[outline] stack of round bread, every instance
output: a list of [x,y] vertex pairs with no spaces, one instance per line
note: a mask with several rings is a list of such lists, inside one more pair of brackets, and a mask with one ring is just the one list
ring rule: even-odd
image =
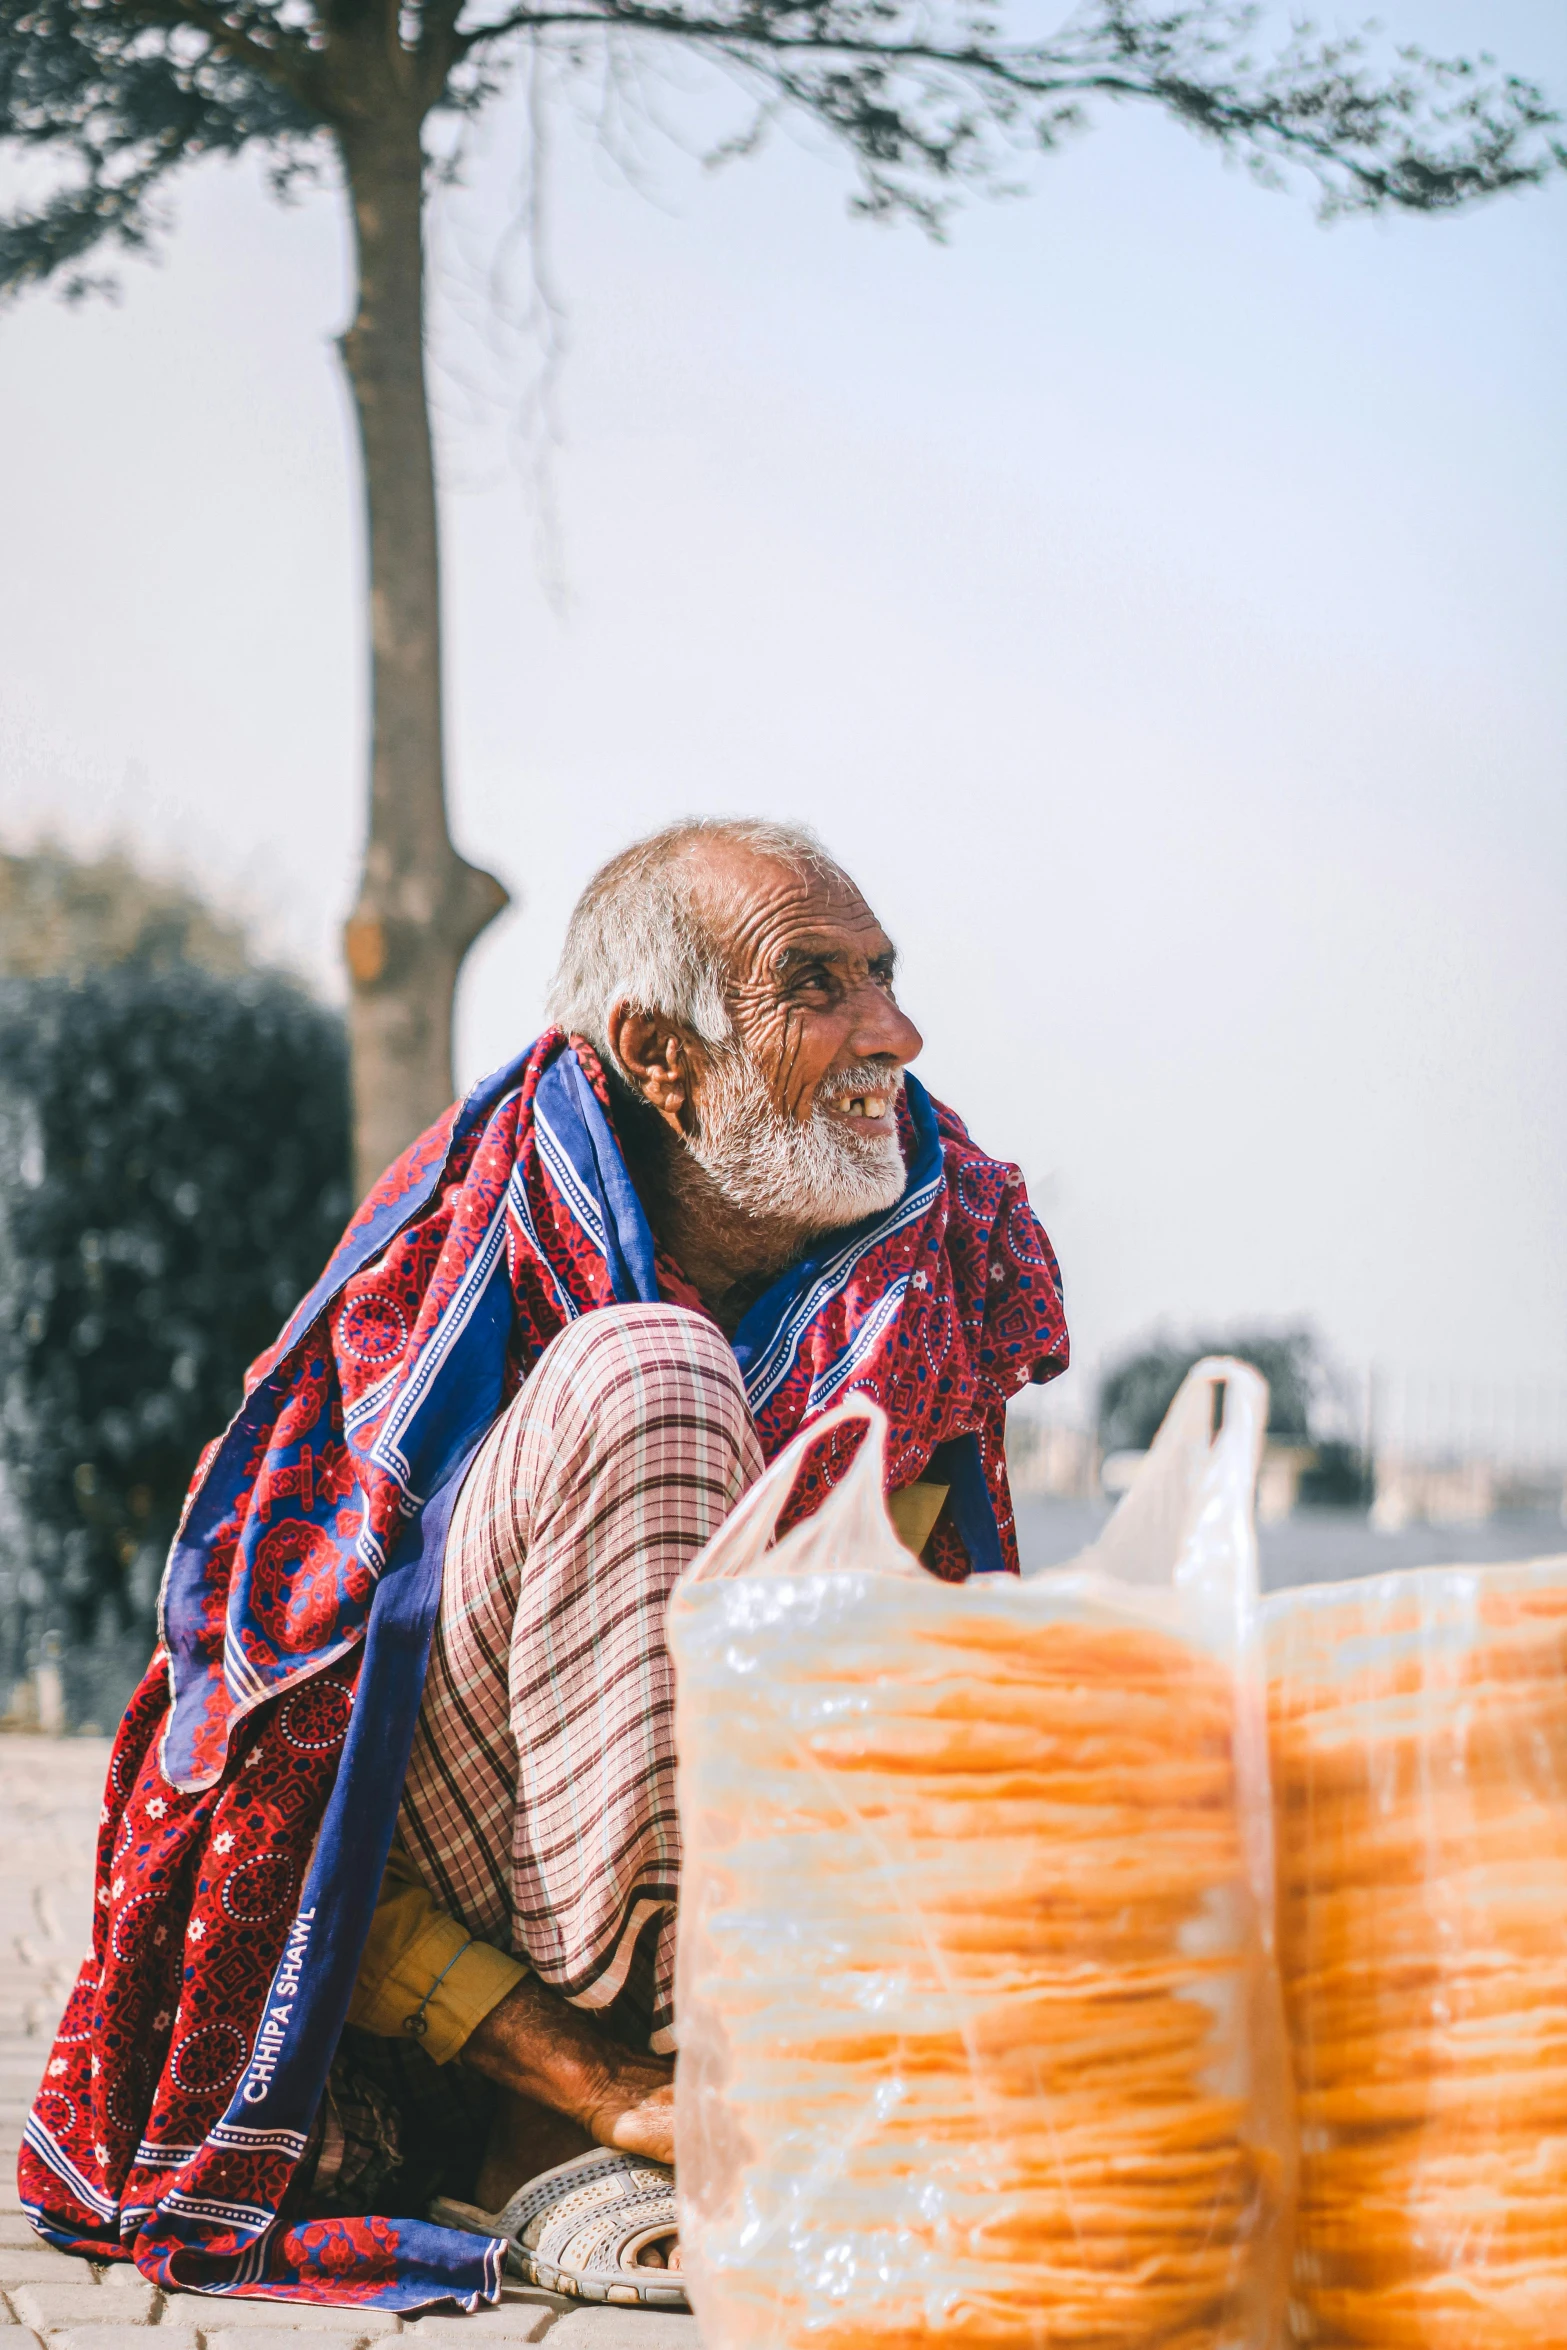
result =
[[1231,1673],[1163,1629],[1009,1594],[949,1593],[854,1575],[802,1589],[733,1585],[715,1607],[776,1611],[738,1642],[682,1636],[681,1756],[688,1855],[681,1924],[681,2062],[697,2085],[698,2130],[679,2148],[705,2327],[726,2350],[896,2350],[942,2343],[1029,2350],[1203,2350],[1265,2341],[1283,2170],[1258,2093],[1255,2021],[1264,1976],[1237,1815]]
[[1567,1561],[1544,1569],[1438,1570],[1269,1602],[1270,1698],[1280,1886],[1280,1950],[1300,2104],[1302,2159],[1294,2324],[1300,2342],[1394,2350],[1524,2350],[1567,2344]]

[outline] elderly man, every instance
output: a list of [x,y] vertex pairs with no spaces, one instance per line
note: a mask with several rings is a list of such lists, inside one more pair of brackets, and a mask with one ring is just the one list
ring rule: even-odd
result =
[[[672,1978],[680,1861],[663,1611],[673,1581],[784,1442],[852,1385],[888,1412],[888,1504],[902,1538],[943,1578],[1017,1566],[1002,1446],[1005,1397],[1066,1365],[1058,1270],[1014,1168],[989,1160],[905,1072],[922,1040],[894,997],[894,950],[857,888],[808,834],[758,822],[677,825],[612,860],[574,911],[544,1037],[418,1141],[368,1199],[317,1286],[251,1374],[242,1411],[202,1462],[165,1580],[162,1646],[116,1740],[100,1858],[98,1931],[32,2114],[21,2178],[36,2224],[58,2244],[214,2292],[411,2306],[493,2295],[504,2251],[534,2278],[597,2298],[672,2302]],[[804,1515],[850,1455],[844,1435],[824,1439],[791,1508]]]

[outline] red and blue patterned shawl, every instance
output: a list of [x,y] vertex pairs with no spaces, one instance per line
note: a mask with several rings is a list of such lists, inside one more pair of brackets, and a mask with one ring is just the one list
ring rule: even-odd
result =
[[[345,2013],[385,1862],[422,1690],[450,1508],[475,1447],[552,1337],[578,1315],[615,1302],[662,1299],[703,1310],[678,1267],[657,1250],[616,1141],[602,1073],[588,1048],[551,1031],[423,1135],[370,1194],[320,1280],[249,1375],[243,1407],[200,1464],[164,1581],[161,1646],[116,1738],[100,1837],[95,1934],[30,2118],[20,2168],[23,2198],[40,2232],[67,2249],[134,2261],[149,2278],[226,2294],[414,2308],[448,2297],[475,2307],[498,2289],[500,2247],[404,2218],[302,2219],[289,2196]],[[912,1078],[899,1115],[908,1182],[897,1205],[826,1242],[753,1305],[733,1340],[766,1456],[851,1387],[873,1394],[890,1417],[889,1490],[931,1471],[951,1488],[931,1556],[942,1573],[1017,1567],[1003,1450],[1005,1398],[1068,1361],[1058,1268],[1015,1168],[987,1158]],[[807,1514],[850,1455],[855,1437],[818,1453],[791,1510]]]

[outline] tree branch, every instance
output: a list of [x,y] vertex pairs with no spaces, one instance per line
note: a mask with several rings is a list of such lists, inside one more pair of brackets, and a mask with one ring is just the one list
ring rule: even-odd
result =
[[456,27],[466,0],[425,0],[420,12],[420,34],[418,50],[427,105],[433,107],[445,92],[453,70],[465,55]]
[[[1103,0],[1055,42],[999,45],[988,21],[973,17],[956,39],[933,38],[917,20],[898,37],[899,0],[750,0],[732,15],[624,0],[596,6],[527,5],[456,36],[463,57],[520,32],[618,30],[704,46],[845,137],[877,184],[876,210],[899,205],[929,219],[929,203],[894,186],[885,173],[903,162],[946,177],[983,175],[986,128],[1015,138],[1025,128],[1046,148],[1078,120],[1075,102],[1096,97],[1156,103],[1221,145],[1251,149],[1252,166],[1267,175],[1272,160],[1301,163],[1319,179],[1325,213],[1393,206],[1428,212],[1540,180],[1567,163],[1567,149],[1547,135],[1561,120],[1533,85],[1511,76],[1488,86],[1472,66],[1405,49],[1381,79],[1366,74],[1357,38],[1313,45],[1300,30],[1270,69],[1260,73],[1239,49],[1254,12],[1229,0],[1198,0],[1147,10],[1132,0]],[[978,112],[943,117],[966,89]]]
[[1323,41],[1302,28],[1261,67],[1245,51],[1257,11],[1244,0],[1083,0],[1063,30],[1036,42],[999,39],[1007,0],[526,0],[464,29],[462,0],[0,0],[0,140],[73,154],[82,177],[34,211],[0,217],[0,286],[51,273],[106,237],[133,244],[147,238],[154,189],[184,163],[259,143],[283,159],[279,179],[311,155],[316,133],[373,141],[394,115],[405,134],[435,109],[473,111],[499,83],[494,54],[509,37],[554,33],[578,57],[583,33],[636,35],[706,53],[760,94],[763,118],[786,107],[814,121],[848,152],[860,176],[859,209],[914,218],[936,231],[960,186],[1006,186],[998,167],[1010,153],[1054,149],[1095,99],[1152,104],[1245,161],[1268,184],[1298,165],[1317,179],[1322,215],[1395,208],[1430,213],[1538,182],[1567,165],[1559,115],[1530,82],[1497,73],[1490,60],[1444,62],[1407,47],[1374,71],[1359,38]]

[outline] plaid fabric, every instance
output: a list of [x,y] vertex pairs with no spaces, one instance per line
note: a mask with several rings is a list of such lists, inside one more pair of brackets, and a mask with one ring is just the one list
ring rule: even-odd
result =
[[557,1334],[473,1461],[448,1532],[440,1613],[402,1803],[401,1836],[433,1890],[474,1935],[512,1951],[578,2005],[601,2010],[622,2038],[660,2050],[673,2046],[673,1958],[680,1852],[674,1793],[673,1676],[661,1626],[673,1581],[760,1473],[763,1461],[732,1350],[714,1325],[684,1308],[639,1304],[598,1309]]
[[341,2037],[307,2151],[292,2188],[300,2209],[313,2217],[378,2212],[419,2216],[436,2193],[470,2199],[485,2147],[497,2093],[489,2081],[456,2063],[439,2068],[422,2048],[347,2027]]

